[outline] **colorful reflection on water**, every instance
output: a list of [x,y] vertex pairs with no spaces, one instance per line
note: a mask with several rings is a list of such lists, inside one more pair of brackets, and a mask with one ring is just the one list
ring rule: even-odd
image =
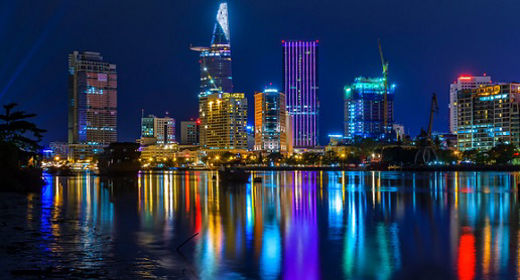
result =
[[[220,185],[211,172],[143,173],[136,178],[107,180],[88,175],[67,178],[47,177],[48,184],[43,190],[40,198],[31,196],[28,200],[27,221],[42,232],[38,247],[49,259],[64,266],[106,269],[108,276],[162,277],[166,276],[209,279],[258,278],[265,279],[418,278],[425,275],[435,278],[479,279],[516,277],[520,275],[520,240],[517,186],[520,174],[467,172],[451,173],[345,172],[260,172],[253,175],[263,178],[262,183],[228,186]],[[177,251],[178,246],[195,233],[199,234]],[[41,209],[34,209],[39,198]]]

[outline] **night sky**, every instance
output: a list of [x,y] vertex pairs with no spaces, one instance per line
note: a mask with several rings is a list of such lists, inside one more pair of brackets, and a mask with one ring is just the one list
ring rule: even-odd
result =
[[[234,90],[248,94],[250,113],[253,108],[253,91],[262,90],[269,81],[281,87],[281,40],[320,40],[319,59],[321,144],[326,144],[326,134],[343,132],[343,88],[359,75],[380,76],[381,68],[376,39],[381,37],[385,57],[390,61],[389,80],[397,84],[395,103],[395,120],[414,136],[426,124],[431,93],[438,92],[440,111],[435,120],[435,131],[448,131],[448,100],[449,84],[460,74],[489,74],[494,81],[520,81],[519,63],[520,23],[518,19],[520,0],[493,1],[415,0],[395,1],[381,0],[347,1],[268,0],[260,1],[229,1]],[[38,114],[37,124],[48,130],[44,141],[67,141],[67,54],[74,50],[100,51],[107,61],[118,65],[118,132],[120,141],[133,141],[139,137],[140,111],[161,115],[166,111],[178,121],[197,116],[199,77],[198,53],[189,50],[190,44],[205,46],[209,44],[219,1],[193,0],[152,0],[148,1],[126,0],[74,0],[17,1],[5,0],[0,2],[0,103],[19,102],[24,110]]]

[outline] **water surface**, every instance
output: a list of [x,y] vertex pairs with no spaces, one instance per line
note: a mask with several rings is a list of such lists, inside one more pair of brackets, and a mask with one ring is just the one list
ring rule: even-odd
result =
[[135,178],[108,180],[87,174],[70,177],[46,176],[47,182],[40,195],[2,195],[0,202],[0,224],[4,229],[0,234],[0,266],[2,274],[23,278],[44,276],[48,277],[139,278],[146,277],[196,279],[379,279],[480,279],[517,278],[520,274],[520,243],[517,188],[518,173],[466,172],[407,173],[396,172],[260,172],[253,175],[264,178],[261,183],[230,186],[219,184],[212,172],[167,172],[156,174],[141,174]]

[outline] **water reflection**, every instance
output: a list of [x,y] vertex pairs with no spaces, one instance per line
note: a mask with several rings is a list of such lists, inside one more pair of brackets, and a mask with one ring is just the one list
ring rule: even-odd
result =
[[[433,277],[468,279],[482,278],[515,277],[520,275],[520,243],[517,189],[518,174],[464,172],[460,173],[332,172],[267,172],[254,174],[263,178],[262,183],[233,186],[220,185],[211,172],[144,173],[135,178],[110,180],[88,175],[67,178],[49,177],[40,197],[28,197],[27,220],[30,227],[38,227],[42,237],[38,242],[38,250],[57,265],[83,268],[105,270],[108,277],[122,274],[138,277],[174,276],[192,278],[332,279],[345,278],[415,278],[425,274]],[[195,233],[200,234],[177,252],[178,245]],[[38,209],[36,200],[42,200]]]

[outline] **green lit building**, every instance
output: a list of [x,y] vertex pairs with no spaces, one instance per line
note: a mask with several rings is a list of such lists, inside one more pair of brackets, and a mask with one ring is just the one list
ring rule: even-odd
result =
[[385,129],[384,120],[384,102],[385,84],[384,78],[373,78],[357,77],[352,85],[346,86],[344,90],[344,130],[346,139],[351,141],[356,138],[370,138],[380,140],[387,138],[393,123],[393,105],[395,85],[388,86],[387,103],[387,126]]

